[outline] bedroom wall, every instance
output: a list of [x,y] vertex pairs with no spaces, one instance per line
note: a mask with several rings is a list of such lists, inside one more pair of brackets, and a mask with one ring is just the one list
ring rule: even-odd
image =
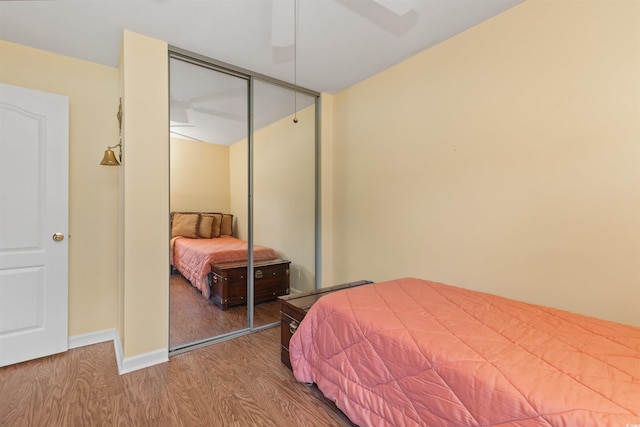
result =
[[119,94],[118,69],[52,53],[5,41],[0,41],[0,82],[68,96],[70,105],[69,129],[70,133],[69,156],[69,337],[117,327],[118,287],[118,202],[119,168],[98,165],[106,148],[118,143],[118,123],[116,118]]
[[[272,247],[283,257],[292,261],[290,283],[293,290],[310,290],[314,288],[315,278],[314,217],[315,195],[314,191],[315,181],[314,170],[308,166],[314,164],[315,107],[312,106],[298,112],[299,123],[293,125],[292,120],[293,116],[289,116],[255,132],[254,161],[254,240],[256,244]],[[237,237],[247,239],[247,141],[243,140],[230,147],[231,181],[231,209],[235,216]]]
[[254,162],[254,237],[256,243],[274,248],[282,257],[291,261],[290,272],[290,288],[299,291],[308,291],[315,288],[315,170],[315,105],[297,112],[298,124],[292,123],[293,115],[284,118],[255,132]]
[[217,144],[213,144],[171,137],[170,142],[170,211],[187,211],[230,212],[230,206],[229,147]]
[[167,359],[169,330],[169,247],[167,238],[169,234],[169,182],[168,87],[168,45],[164,42],[125,30],[123,34],[123,50],[122,57],[124,105],[123,135],[122,192],[123,203],[121,213],[122,240],[120,248],[122,255],[121,276],[123,291],[120,312],[124,331],[121,335],[125,360],[140,356],[151,359],[150,363],[157,363]]
[[640,2],[588,1],[575,2],[530,0],[334,96],[333,133],[323,142],[333,143],[333,277],[324,284],[367,278],[378,281],[407,276],[426,278],[640,326],[640,44]]
[[334,96],[329,94],[322,94],[320,100],[321,123],[320,124],[320,139],[321,141],[319,149],[320,163],[320,215],[321,263],[320,282],[322,286],[331,286],[337,284],[334,280],[333,255],[334,237],[333,218],[334,206],[333,192],[334,184],[333,162],[334,150],[334,126],[335,118],[333,114],[334,108]]
[[246,240],[248,237],[248,205],[247,201],[248,189],[248,171],[247,160],[248,156],[246,139],[229,146],[230,180],[230,213],[234,215],[234,236]]

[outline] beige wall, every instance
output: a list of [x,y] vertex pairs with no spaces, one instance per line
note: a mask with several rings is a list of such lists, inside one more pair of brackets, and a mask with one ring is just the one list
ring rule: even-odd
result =
[[70,132],[69,155],[69,335],[74,336],[86,333],[116,328],[118,300],[117,295],[118,267],[118,200],[119,168],[98,165],[106,148],[118,143],[118,123],[116,118],[119,94],[117,69],[40,50],[0,40],[0,82],[68,96],[70,105],[69,128]]
[[170,138],[170,205],[171,211],[178,211],[197,212],[201,211],[226,213],[230,211],[229,147],[221,145],[206,143],[178,138]]
[[337,284],[334,277],[333,258],[334,233],[333,224],[334,200],[333,196],[334,192],[333,154],[334,140],[335,135],[334,128],[335,118],[333,114],[334,108],[334,96],[327,94],[322,94],[320,102],[321,111],[320,136],[321,143],[319,152],[320,176],[320,214],[321,234],[320,238],[321,242],[321,263],[320,282],[323,287],[331,286]]
[[640,326],[640,49],[639,2],[541,1],[531,0],[334,96],[333,133],[326,140],[333,144],[333,282],[365,278],[377,281],[405,276],[417,276]]
[[248,167],[247,163],[248,155],[246,139],[229,146],[230,174],[230,213],[234,215],[234,236],[246,240],[248,236]]
[[315,283],[315,106],[313,105],[297,113],[298,123],[294,123],[292,114],[254,133],[254,242],[274,248],[280,256],[291,261],[290,276],[290,285],[293,290],[306,291],[314,289]]
[[[310,290],[314,288],[315,280],[315,168],[315,107],[311,106],[298,113],[299,123],[292,124],[292,116],[288,116],[254,133],[254,243],[274,248],[281,257],[292,261],[290,283],[293,290]],[[240,238],[247,239],[247,141],[243,140],[230,147],[231,181],[231,210],[236,218],[236,235]]]
[[168,349],[169,326],[168,321],[168,298],[169,275],[168,271],[169,199],[168,71],[168,48],[167,43],[124,30],[122,59],[124,104],[124,155],[122,164],[123,184],[123,201],[121,221],[123,228],[123,240],[120,248],[123,255],[122,276],[124,291],[121,313],[123,317],[124,332],[121,336],[125,358]]

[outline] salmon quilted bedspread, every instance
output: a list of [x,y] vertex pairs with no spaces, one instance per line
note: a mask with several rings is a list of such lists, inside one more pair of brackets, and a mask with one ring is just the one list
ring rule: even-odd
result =
[[[246,261],[248,257],[248,242],[229,236],[222,236],[217,238],[207,239],[195,239],[179,237],[171,239],[170,258],[171,264],[194,286],[201,291],[204,298],[210,298],[210,290],[207,277],[211,270],[210,263],[220,263]],[[254,261],[259,261],[279,258],[273,249],[253,244]]]
[[290,340],[290,355],[295,377],[302,382],[313,383],[358,426],[605,426],[624,427],[640,425],[640,328],[624,325],[419,279],[402,279],[329,293],[312,306]]

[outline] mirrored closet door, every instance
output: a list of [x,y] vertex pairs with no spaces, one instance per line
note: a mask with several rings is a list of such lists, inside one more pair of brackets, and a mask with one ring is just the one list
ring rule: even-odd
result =
[[[235,242],[234,237],[247,228],[246,215],[234,215],[235,208],[248,198],[247,177],[233,172],[234,168],[246,169],[246,160],[236,162],[237,156],[234,146],[240,141],[246,141],[248,129],[248,78],[223,72],[199,62],[170,57],[170,198],[171,232],[170,249],[171,257],[170,298],[170,349],[174,350],[215,337],[223,336],[248,328],[247,304],[228,306],[228,296],[211,283],[219,278],[209,276],[210,262],[246,261],[246,246],[243,253],[242,242]],[[215,254],[226,245],[234,248],[237,253],[223,258]]]
[[[300,292],[312,290],[315,286],[315,188],[316,182],[315,97],[310,96],[270,82],[255,79],[253,83],[253,180],[254,184],[253,211],[253,234],[255,244],[274,248],[279,259],[283,260],[288,268],[290,292]],[[255,305],[255,326],[279,320],[268,317],[268,304]],[[279,273],[277,267],[271,267],[274,275]]]
[[171,212],[170,351],[174,353],[279,324],[279,295],[313,289],[316,285],[316,236],[317,232],[316,177],[317,94],[301,92],[284,83],[266,78],[256,78],[248,72],[198,58],[177,50],[170,55],[170,206]]

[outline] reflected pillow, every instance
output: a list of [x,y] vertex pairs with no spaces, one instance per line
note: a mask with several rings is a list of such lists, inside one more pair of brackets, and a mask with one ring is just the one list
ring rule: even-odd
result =
[[221,214],[222,217],[221,222],[220,231],[220,235],[226,235],[230,236],[234,233],[232,233],[233,215],[231,214]]
[[174,213],[172,218],[171,237],[176,237],[178,236],[190,238],[198,238],[198,224],[200,215],[196,213]]
[[208,238],[206,239],[212,238],[212,229],[214,218],[212,214],[200,214],[200,219],[198,227],[198,237],[201,238]]
[[211,237],[214,238],[220,237],[221,233],[222,214],[216,213],[214,214],[206,214],[212,216]]

